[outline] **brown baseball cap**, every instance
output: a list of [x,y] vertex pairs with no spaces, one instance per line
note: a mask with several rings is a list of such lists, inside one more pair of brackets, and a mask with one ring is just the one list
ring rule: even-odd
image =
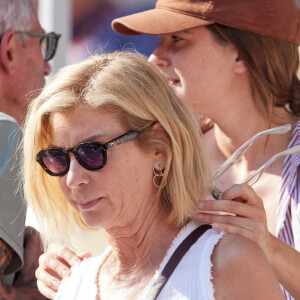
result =
[[136,35],[145,34],[154,35],[171,34],[177,32],[211,24],[216,23],[278,39],[284,40],[299,44],[300,42],[300,10],[295,0],[158,0],[154,9],[149,10],[116,19],[112,23],[112,28],[117,32],[124,35]]

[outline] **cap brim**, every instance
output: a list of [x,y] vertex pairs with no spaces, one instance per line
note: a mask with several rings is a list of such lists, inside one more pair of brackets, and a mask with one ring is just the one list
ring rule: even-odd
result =
[[201,26],[205,26],[214,23],[213,21],[209,21],[205,20],[189,15],[187,15],[173,11],[162,9],[157,8],[146,11],[119,18],[112,21],[112,26],[113,30],[120,34],[125,35],[138,35],[143,34],[156,35],[169,34],[198,27]]

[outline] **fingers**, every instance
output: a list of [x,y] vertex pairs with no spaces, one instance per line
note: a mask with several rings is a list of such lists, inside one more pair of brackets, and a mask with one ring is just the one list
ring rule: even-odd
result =
[[259,244],[261,242],[261,238],[265,233],[266,229],[265,224],[259,221],[252,220],[247,218],[234,216],[222,215],[201,214],[199,218],[204,223],[212,224],[213,228],[217,231],[221,231],[229,233],[239,234],[251,239]]
[[[230,200],[209,200],[205,201],[201,201],[198,206],[199,210],[197,213],[196,218],[199,219],[199,214],[207,212],[226,212],[231,214],[262,221],[266,220],[265,219],[265,212],[263,208],[254,206]],[[218,214],[211,214],[211,223],[215,221],[214,216],[218,216]]]
[[39,232],[34,228],[30,226],[26,226],[25,229],[25,237],[28,238],[34,237],[35,235],[39,236]]
[[52,289],[49,285],[46,285],[43,281],[39,281],[38,279],[37,283],[38,289],[40,293],[48,299],[54,299],[56,295],[57,290]]
[[[47,253],[53,258],[61,262],[67,266],[68,266],[68,268],[71,266],[76,266],[80,265],[82,259],[74,252],[70,249],[69,248],[62,245],[55,244],[51,244],[48,249],[48,250],[45,254]],[[83,252],[87,255],[88,252]],[[61,266],[61,264],[58,265]],[[84,255],[83,258],[85,257]]]
[[[69,276],[71,272],[70,269],[70,265],[66,262],[62,260],[61,260],[55,256],[45,253],[40,256],[39,261],[39,266],[37,270],[41,270],[44,271],[44,269],[48,275],[48,273],[60,280],[65,277]],[[43,281],[43,277],[39,278],[37,278]],[[43,275],[44,276],[45,276],[44,272]]]
[[231,199],[239,201],[237,202],[242,202],[250,205],[255,206],[263,207],[263,203],[261,199],[260,199],[252,188],[246,184],[236,184],[231,187],[224,192],[222,196],[222,199]]
[[78,266],[81,262],[82,259],[91,257],[91,254],[88,252],[83,252],[77,256],[75,252],[66,247],[62,245],[55,244],[51,244],[49,247],[47,252],[43,254],[39,257],[39,266],[35,273],[37,280],[38,288],[41,293],[46,297],[53,299],[57,290],[58,290],[62,278],[69,276],[71,274],[70,267],[73,266]]
[[[200,220],[197,215],[202,212],[225,212],[231,214],[248,218],[255,220],[259,220],[264,223],[266,223],[266,216],[262,200],[259,198],[252,188],[245,184],[238,184],[240,185],[235,185],[228,189],[223,193],[222,199],[230,199],[228,200],[219,200],[203,201],[199,202],[199,210],[195,218]],[[212,217],[217,214],[213,214],[210,219],[212,224],[216,220]]]
[[250,230],[247,228],[245,228],[228,224],[217,223],[213,223],[212,226],[213,229],[219,232],[224,232],[233,234],[237,234],[245,237],[252,240],[257,243],[259,243],[259,240],[260,236],[255,232],[257,231]]
[[236,216],[222,215],[205,214],[202,213],[197,216],[199,220],[204,223],[212,224],[213,229],[219,232],[223,232],[241,235],[250,239],[262,246],[266,245],[265,244],[264,239],[267,232],[266,224],[259,220],[255,220],[248,218]]
[[62,259],[56,258],[58,257],[50,253],[45,253],[40,256],[39,261],[39,266],[36,271],[35,275],[37,279],[37,285],[39,290],[41,294],[50,299],[54,299],[56,293],[58,289],[61,282],[62,278],[69,276],[71,272],[70,269],[70,265]]
[[71,250],[64,246],[55,244],[51,244],[49,247],[47,252],[43,254],[39,257],[39,266],[35,273],[37,279],[38,287],[39,291],[45,296],[51,299],[53,299],[62,279],[63,278],[68,276],[71,274],[70,267],[73,266],[77,266],[81,263],[81,259],[91,256],[87,251],[78,256]]
[[81,259],[81,260],[86,259],[91,257],[91,253],[89,252],[83,252],[76,255]]
[[252,188],[245,184],[238,184],[240,185],[235,185],[225,191],[222,196],[222,200],[213,200],[201,201],[199,204],[199,211],[197,212],[196,219],[205,223],[212,224],[213,229],[217,231],[241,235],[252,240],[261,246],[265,253],[270,253],[270,234],[268,231],[266,215],[263,204],[263,202],[257,195]]

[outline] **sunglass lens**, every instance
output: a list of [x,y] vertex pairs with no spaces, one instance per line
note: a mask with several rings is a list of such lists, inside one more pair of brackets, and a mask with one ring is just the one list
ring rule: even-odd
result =
[[48,169],[51,172],[55,174],[60,174],[65,172],[67,168],[68,163],[67,160],[65,153],[61,151],[53,149],[44,152],[41,158],[44,164]]
[[57,44],[57,40],[58,40],[55,36],[51,35],[49,35],[44,37],[43,37],[41,41],[41,48],[44,60],[47,61],[48,61],[53,58],[54,54],[55,55]]
[[46,60],[47,54],[47,39],[46,37],[42,37],[40,43],[40,45],[42,53],[44,60]]
[[97,145],[91,143],[87,143],[83,145],[79,147],[78,146],[77,153],[81,161],[88,167],[92,169],[97,169],[103,166],[103,150]]

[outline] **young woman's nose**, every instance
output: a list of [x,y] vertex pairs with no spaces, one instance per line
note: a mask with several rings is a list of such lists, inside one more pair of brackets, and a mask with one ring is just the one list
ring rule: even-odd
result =
[[150,62],[156,64],[159,68],[163,70],[169,66],[170,64],[170,62],[167,49],[165,47],[163,44],[163,42],[161,42],[150,56],[149,59]]

